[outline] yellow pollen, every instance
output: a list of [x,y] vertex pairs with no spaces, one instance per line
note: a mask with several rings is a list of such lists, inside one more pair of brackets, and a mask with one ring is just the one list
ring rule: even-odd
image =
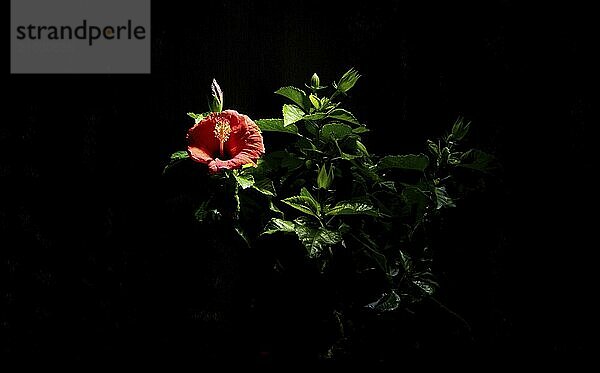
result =
[[231,128],[228,120],[221,118],[216,121],[214,132],[215,136],[220,142],[220,154],[222,158],[224,156],[224,152],[223,147],[225,142],[229,139],[231,132]]

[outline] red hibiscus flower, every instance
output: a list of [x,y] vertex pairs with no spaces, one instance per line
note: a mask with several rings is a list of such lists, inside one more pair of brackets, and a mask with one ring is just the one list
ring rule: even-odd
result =
[[217,173],[223,169],[238,169],[247,164],[256,165],[256,161],[264,152],[263,138],[257,125],[247,116],[232,110],[226,110],[218,113],[213,113],[192,127],[188,132],[188,152],[193,160],[207,165],[211,173]]

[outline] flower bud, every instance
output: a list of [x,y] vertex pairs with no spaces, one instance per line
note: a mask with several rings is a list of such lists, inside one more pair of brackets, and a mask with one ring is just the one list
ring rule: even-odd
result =
[[223,109],[223,93],[221,89],[216,80],[214,78],[211,86],[212,92],[212,98],[209,103],[211,113],[212,112],[221,112]]
[[317,89],[320,87],[320,80],[319,76],[315,73],[314,73],[311,79],[311,88],[316,90]]

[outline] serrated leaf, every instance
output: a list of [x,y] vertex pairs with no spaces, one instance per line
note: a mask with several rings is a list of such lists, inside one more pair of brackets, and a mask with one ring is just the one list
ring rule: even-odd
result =
[[381,187],[386,189],[395,193],[397,193],[397,189],[395,184],[394,181],[383,181],[378,184],[381,186]]
[[233,174],[237,182],[242,189],[246,189],[251,187],[255,184],[254,178],[252,175],[237,173],[239,172],[234,172]]
[[295,233],[295,224],[294,222],[276,218],[272,218],[269,222],[261,234],[272,234],[281,232],[286,233]]
[[251,248],[251,245],[246,233],[245,232],[241,227],[236,225],[234,228],[234,229],[237,234],[242,240],[246,245],[249,248]]
[[317,109],[317,110],[321,108],[321,102],[315,95],[311,94],[309,97],[309,99],[315,109]]
[[170,160],[173,161],[187,159],[189,158],[189,153],[186,151],[178,151],[172,154],[171,153]]
[[284,126],[287,126],[297,122],[303,118],[304,117],[304,113],[301,108],[297,107],[299,106],[286,104],[283,107],[282,111],[284,120]]
[[209,211],[208,212],[208,207],[209,201],[203,201],[195,211],[194,214],[195,219],[199,222],[204,222],[208,215]]
[[387,258],[380,252],[376,243],[365,233],[361,233],[358,237],[353,235],[352,236],[355,240],[365,248],[365,251],[369,257],[371,257],[382,271],[384,274],[389,275],[391,271],[390,270],[387,262]]
[[340,140],[347,136],[352,134],[352,128],[348,125],[341,123],[330,123],[324,125],[321,130],[321,138],[325,141]]
[[429,149],[436,157],[440,155],[440,152],[439,145],[434,142],[430,140],[427,140],[427,145]]
[[312,113],[314,114],[307,115],[302,119],[306,120],[315,121],[321,120],[327,117],[327,114],[325,113]]
[[366,200],[364,201],[346,201],[338,202],[335,206],[330,208],[326,211],[325,215],[329,216],[348,215],[363,215],[378,216],[379,214],[371,202]]
[[321,211],[321,207],[319,203],[305,187],[303,187],[302,186],[300,195],[304,197],[307,197],[310,201],[311,208],[319,215]]
[[338,232],[329,230],[323,227],[315,228],[306,225],[296,224],[295,227],[295,231],[300,241],[306,249],[309,257],[314,258],[318,257],[326,248],[341,242],[343,236]]
[[208,116],[207,113],[200,114],[190,113],[192,112],[186,114],[188,115],[188,116],[194,119],[195,123],[196,124],[197,124],[202,121],[202,120]]
[[301,108],[306,111],[308,111],[310,106],[309,100],[306,94],[303,90],[290,86],[286,86],[288,87],[283,87],[274,92],[279,95],[280,95],[289,99]]
[[439,209],[446,207],[456,207],[452,199],[448,194],[445,188],[446,187],[436,187],[435,189],[436,203],[436,208]]
[[317,210],[313,209],[312,202],[310,198],[305,196],[294,196],[282,200],[282,202],[293,208],[309,215],[317,217]]
[[361,142],[357,140],[356,143],[357,148],[359,151],[359,152],[368,157],[370,156],[368,151],[365,145]]
[[407,213],[412,213],[415,217],[415,221],[417,225],[421,223],[423,219],[425,211],[425,208],[429,202],[429,198],[419,189],[415,187],[407,187],[402,191],[401,196],[406,206]]
[[265,195],[270,196],[276,196],[276,191],[272,181],[269,179],[264,179],[258,180],[254,182],[253,188],[259,192]]
[[435,288],[435,284],[429,281],[426,281],[422,279],[417,279],[412,281],[414,285],[415,285],[419,288],[426,294],[430,296],[434,294]]
[[463,154],[460,158],[461,163],[456,166],[472,169],[483,172],[491,172],[498,168],[497,161],[495,157],[485,152],[475,149],[471,149]]
[[328,116],[326,117],[339,120],[347,122],[353,124],[357,125],[361,125],[355,116],[350,112],[344,109],[341,109],[337,108],[339,109],[335,109],[326,115]]
[[172,154],[171,155],[168,164],[164,167],[163,171],[163,175],[165,175],[170,168],[183,161],[190,158],[189,153],[186,151],[178,151]]
[[298,134],[298,127],[294,124],[289,124],[285,127],[283,119],[262,119],[255,122],[257,124],[261,131],[266,132],[278,132],[294,134]]
[[429,163],[429,160],[427,156],[423,154],[413,155],[415,154],[410,154],[406,155],[391,155],[383,157],[377,164],[376,167],[379,171],[389,169],[402,169],[424,171],[427,167]]
[[282,219],[284,218],[284,213],[275,205],[274,205],[272,200],[269,200],[269,210]]
[[370,131],[370,130],[363,126],[361,126],[353,129],[352,132],[355,134],[362,134]]
[[399,295],[393,290],[383,294],[377,301],[367,304],[366,307],[374,310],[380,312],[389,312],[398,309],[401,304],[401,299]]
[[305,121],[304,124],[307,131],[311,136],[312,137],[316,137],[316,136],[319,131],[319,126],[315,123],[312,121]]

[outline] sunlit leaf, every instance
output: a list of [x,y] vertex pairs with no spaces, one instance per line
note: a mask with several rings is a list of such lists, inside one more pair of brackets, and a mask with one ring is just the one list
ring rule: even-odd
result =
[[352,128],[348,125],[340,123],[329,123],[331,124],[326,124],[322,127],[321,132],[321,138],[325,141],[340,140],[347,136],[352,134]]
[[461,155],[460,162],[457,167],[462,167],[472,169],[479,171],[488,173],[498,169],[498,165],[497,161],[495,157],[485,152],[476,149],[472,149]]
[[272,234],[281,232],[286,233],[295,233],[295,223],[291,221],[287,221],[282,219],[274,218],[273,217],[267,225],[262,233],[263,234]]
[[346,122],[357,125],[361,125],[357,119],[353,114],[348,111],[347,110],[338,108],[327,114],[328,118],[340,120]]
[[297,107],[299,106],[293,105],[285,104],[282,109],[284,121],[284,127],[285,127],[292,124],[297,122],[303,118],[304,114],[304,113],[301,108]]
[[402,169],[424,171],[427,167],[429,163],[429,160],[427,156],[423,154],[413,155],[415,154],[410,154],[406,155],[391,155],[383,157],[377,164],[376,167],[378,170],[395,169]]
[[335,206],[330,208],[326,211],[325,215],[329,216],[346,215],[365,215],[378,216],[379,214],[378,212],[370,201],[365,200],[363,201],[346,201],[338,202]]
[[301,108],[306,111],[308,111],[310,104],[309,99],[306,93],[302,90],[291,86],[283,87],[274,92],[279,95],[280,95],[289,99]]
[[246,189],[251,187],[255,184],[254,178],[252,175],[244,174],[236,172],[233,173],[233,174],[240,187],[243,189]]
[[300,241],[306,249],[309,257],[314,258],[319,256],[323,251],[325,249],[342,241],[342,237],[341,233],[321,227],[316,228],[305,225],[296,224],[295,231]]
[[366,307],[374,310],[380,312],[389,312],[398,309],[401,304],[401,299],[399,295],[393,290],[382,295],[377,301],[367,304]]
[[255,122],[257,124],[261,131],[266,132],[278,132],[294,134],[298,134],[298,127],[294,124],[289,124],[286,126],[284,126],[284,121],[281,119],[262,119]]
[[436,208],[439,209],[446,207],[456,207],[452,199],[448,194],[445,187],[436,187],[435,189],[436,203]]
[[254,189],[263,194],[271,197],[276,195],[276,191],[272,181],[268,179],[264,179],[256,180],[253,186]]

